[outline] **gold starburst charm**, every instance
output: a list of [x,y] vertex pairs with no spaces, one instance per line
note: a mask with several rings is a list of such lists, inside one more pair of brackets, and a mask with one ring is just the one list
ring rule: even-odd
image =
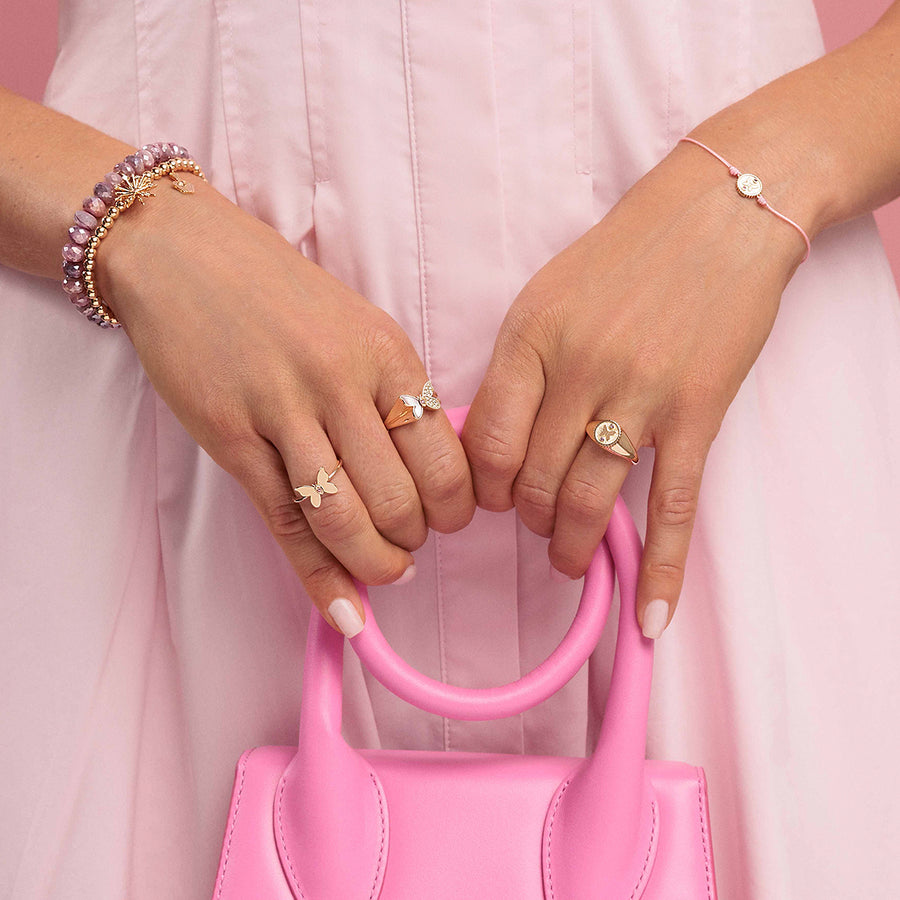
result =
[[114,194],[117,202],[123,201],[126,208],[131,206],[137,200],[143,205],[146,198],[155,196],[151,189],[154,183],[152,178],[146,174],[140,175],[129,175],[124,177],[121,183],[116,186]]

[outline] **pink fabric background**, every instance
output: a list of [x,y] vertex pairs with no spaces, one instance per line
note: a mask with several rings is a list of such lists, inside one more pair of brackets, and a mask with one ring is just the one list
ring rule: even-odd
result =
[[[4,51],[0,56],[0,84],[33,99],[40,99],[54,58],[57,9],[56,0],[0,0],[0,39]],[[857,0],[853,4],[842,0],[815,0],[827,47],[831,49],[847,42],[873,23],[889,5],[889,0]],[[888,252],[895,278],[900,284],[900,199],[878,210],[876,217]]]

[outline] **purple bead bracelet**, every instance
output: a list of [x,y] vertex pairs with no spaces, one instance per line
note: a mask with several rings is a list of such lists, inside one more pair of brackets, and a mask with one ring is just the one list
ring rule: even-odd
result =
[[[115,208],[114,219],[122,209],[117,204],[116,188],[124,183],[127,177],[153,173],[157,179],[162,173],[157,167],[170,168],[162,165],[174,161],[182,163],[177,170],[199,171],[186,148],[174,143],[157,142],[146,145],[120,162],[95,186],[92,194],[83,201],[82,208],[75,212],[73,224],[68,230],[68,239],[62,249],[63,271],[65,276],[62,287],[71,302],[88,319],[103,328],[117,328],[122,326],[98,298],[92,299],[89,295],[89,281],[84,276],[91,267],[86,265],[86,254],[93,256],[93,249],[87,250],[87,244],[96,245],[92,238],[104,236],[110,221],[108,214]],[[102,224],[105,218],[107,227]]]

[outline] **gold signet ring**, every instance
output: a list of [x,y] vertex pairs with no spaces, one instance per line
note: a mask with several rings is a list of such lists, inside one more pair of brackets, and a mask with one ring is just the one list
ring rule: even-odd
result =
[[638,463],[638,455],[631,441],[618,423],[613,420],[595,420],[588,423],[586,430],[587,435],[600,446],[604,449],[616,455],[630,460],[633,465]]
[[320,508],[324,494],[333,494],[338,492],[338,487],[329,481],[342,466],[342,460],[339,459],[335,468],[331,473],[327,473],[324,467],[319,467],[315,484],[294,487],[293,490],[296,495],[293,499],[297,504],[308,498],[313,508]]
[[437,410],[441,408],[441,402],[435,392],[431,382],[427,380],[420,395],[416,396],[404,394],[399,397],[384,420],[385,427],[389,430],[421,419],[426,408]]

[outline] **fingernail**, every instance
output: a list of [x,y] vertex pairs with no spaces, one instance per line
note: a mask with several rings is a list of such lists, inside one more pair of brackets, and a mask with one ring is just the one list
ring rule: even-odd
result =
[[550,577],[552,581],[559,583],[569,583],[575,579],[569,576],[550,565]]
[[643,616],[643,633],[645,637],[655,640],[661,636],[667,625],[669,614],[669,605],[664,599],[654,599],[646,606]]
[[394,585],[402,585],[411,581],[416,576],[416,568],[415,563],[411,563],[400,577],[393,582]]
[[348,638],[352,638],[363,630],[364,624],[357,610],[350,600],[345,598],[336,598],[328,607],[328,611],[337,626]]

